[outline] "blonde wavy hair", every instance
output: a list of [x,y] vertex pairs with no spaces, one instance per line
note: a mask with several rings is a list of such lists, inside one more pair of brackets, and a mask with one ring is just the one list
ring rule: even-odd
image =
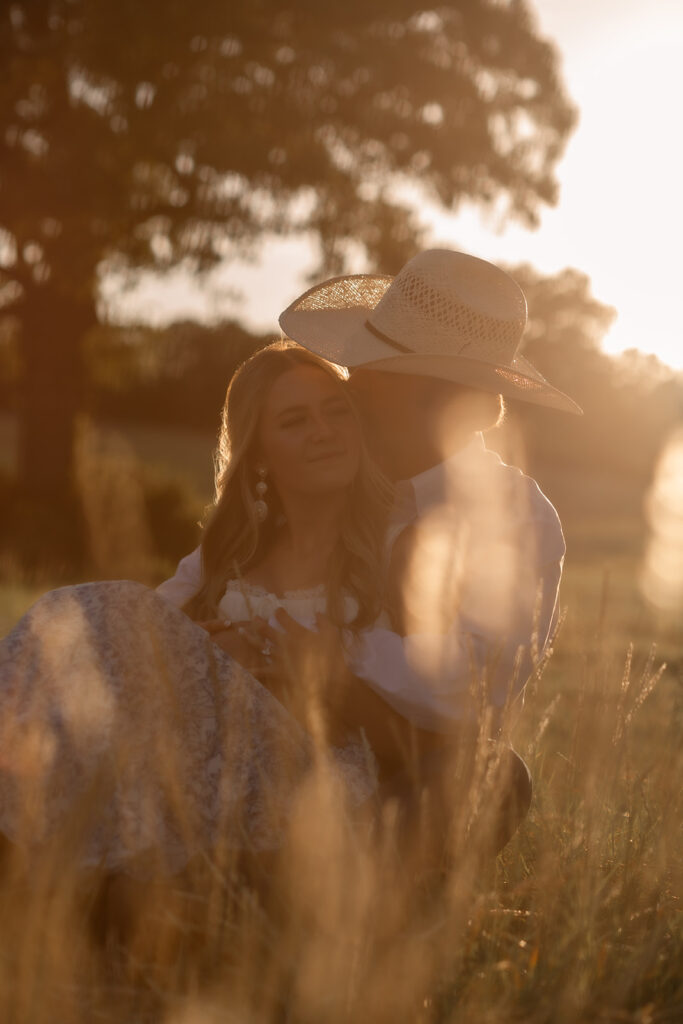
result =
[[[258,522],[254,509],[259,422],[266,397],[275,381],[284,373],[301,365],[317,367],[341,384],[347,379],[344,371],[286,339],[258,351],[239,367],[228,387],[215,459],[215,498],[203,528],[201,548],[203,586],[187,603],[184,610],[194,619],[213,619],[229,579],[238,579],[259,563],[274,540],[282,514],[274,487],[268,494],[269,514],[265,522]],[[394,490],[371,459],[362,440],[359,470],[351,487],[339,540],[328,565],[327,604],[329,618],[338,626],[358,630],[373,624],[384,604],[384,540]],[[351,624],[344,621],[344,595],[355,597],[359,611]],[[358,416],[349,391],[343,388],[351,410]]]

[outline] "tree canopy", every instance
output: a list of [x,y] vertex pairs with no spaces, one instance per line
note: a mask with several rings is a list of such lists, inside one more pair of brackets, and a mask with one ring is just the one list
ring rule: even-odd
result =
[[19,319],[22,360],[20,475],[22,488],[46,497],[70,482],[75,414],[82,403],[84,376],[82,338],[97,321],[98,280],[109,268],[134,276],[141,267],[167,268],[182,264],[195,273],[232,254],[244,254],[267,232],[307,231],[319,240],[321,272],[337,272],[360,245],[370,265],[395,270],[420,243],[416,215],[398,200],[394,185],[409,179],[447,208],[468,198],[531,225],[558,195],[554,169],[576,118],[560,79],[556,49],[541,37],[525,0],[461,0],[426,9],[414,0],[352,0],[333,6],[309,0],[200,0],[14,0],[0,14],[0,263],[0,305]]
[[570,268],[548,278],[527,265],[508,268],[526,294],[530,318],[524,336],[524,354],[559,388],[574,397],[584,410],[584,417],[560,416],[539,407],[518,403],[514,413],[523,425],[526,445],[536,476],[544,478],[538,467],[556,467],[564,476],[572,467],[586,480],[592,475],[632,480],[636,506],[628,511],[639,516],[643,490],[650,478],[657,455],[681,417],[683,406],[683,375],[675,373],[655,359],[632,351],[615,358],[601,350],[601,340],[616,316],[616,310],[595,298],[588,275]]
[[167,264],[190,257],[200,264],[220,258],[228,247],[257,238],[264,229],[288,232],[304,225],[319,234],[326,270],[343,261],[343,242],[360,243],[377,263],[401,261],[416,239],[411,214],[393,202],[388,188],[395,174],[417,178],[426,191],[450,208],[466,197],[488,205],[498,201],[509,215],[535,224],[541,205],[557,199],[554,168],[574,121],[574,112],[562,89],[554,46],[541,38],[523,0],[468,0],[427,10],[413,0],[376,0],[370,5],[353,0],[332,7],[309,0],[187,3],[183,0],[25,0],[8,5],[0,31],[2,148],[0,221],[15,259],[10,272],[24,284],[57,279],[70,290],[92,288],[93,270],[103,257],[120,257],[134,265]]

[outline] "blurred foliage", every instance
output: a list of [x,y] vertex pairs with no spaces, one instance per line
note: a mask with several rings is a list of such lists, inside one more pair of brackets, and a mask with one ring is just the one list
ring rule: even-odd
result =
[[372,263],[396,268],[420,241],[415,214],[391,196],[396,181],[416,178],[427,193],[452,209],[465,197],[529,224],[537,222],[540,207],[557,199],[554,169],[576,118],[559,78],[557,51],[541,37],[524,1],[502,5],[492,0],[449,3],[427,13],[415,0],[379,0],[369,9],[357,0],[335,7],[303,0],[296,3],[157,0],[100,3],[95,0],[15,0],[0,12],[0,264],[0,304],[21,323],[21,368],[19,476],[23,491],[53,502],[73,485],[73,433],[85,386],[82,340],[98,321],[98,282],[108,271],[133,281],[140,267],[206,269],[222,258],[255,252],[263,232],[306,232],[319,240],[321,271],[337,271],[359,247]]
[[584,416],[565,415],[525,403],[509,403],[512,417],[521,429],[531,468],[540,479],[555,466],[558,473],[567,477],[578,469],[585,479],[603,475],[612,491],[603,510],[614,516],[619,513],[624,492],[615,481],[628,479],[635,504],[625,511],[638,513],[645,487],[651,478],[656,458],[667,438],[683,417],[683,374],[677,374],[653,357],[630,351],[616,357],[605,354],[599,344],[616,315],[616,311],[593,297],[589,277],[572,268],[547,278],[527,266],[508,268],[527,295],[529,318],[522,351],[555,386],[572,396],[583,408]]
[[78,286],[89,293],[94,265],[114,252],[133,266],[175,262],[188,256],[210,265],[236,240],[255,238],[264,230],[292,231],[302,227],[302,189],[306,195],[304,227],[320,233],[325,269],[343,264],[343,242],[363,245],[378,264],[400,263],[414,248],[415,222],[382,191],[395,173],[419,177],[421,185],[448,207],[467,197],[489,204],[502,199],[509,214],[536,223],[540,204],[557,200],[554,167],[576,117],[558,78],[556,50],[539,36],[526,3],[503,5],[487,0],[445,4],[429,14],[413,0],[382,0],[369,9],[356,0],[334,9],[302,0],[290,5],[268,0],[230,5],[214,0],[191,6],[180,0],[121,0],[115,5],[76,0],[18,0],[5,10],[0,37],[2,59],[9,72],[2,88],[4,225],[13,237],[17,257],[11,272],[22,286],[48,280],[71,292]]
[[75,496],[69,504],[64,498],[57,513],[54,508],[17,488],[15,478],[6,472],[0,472],[0,578],[36,582],[46,579],[68,580],[82,566],[74,563],[73,552],[81,550],[84,527],[81,505]]
[[[91,578],[129,578],[152,583],[171,574],[178,559],[198,544],[203,501],[183,477],[166,474],[134,457],[124,462],[111,453],[100,459],[96,474],[92,462],[88,464],[88,484],[83,495],[62,515],[55,515],[54,509],[22,494],[11,477],[0,472],[0,580],[8,580],[14,586],[24,583],[43,589],[47,582],[73,581],[84,574]],[[84,537],[87,541],[88,558],[86,564],[73,562],[67,552],[82,548]]]
[[87,335],[85,349],[87,373],[87,409],[95,418],[195,428],[216,433],[227,386],[237,366],[260,347],[275,339],[275,335],[256,337],[232,322],[212,329],[193,322],[176,323],[163,331],[145,327],[119,328],[99,326]]

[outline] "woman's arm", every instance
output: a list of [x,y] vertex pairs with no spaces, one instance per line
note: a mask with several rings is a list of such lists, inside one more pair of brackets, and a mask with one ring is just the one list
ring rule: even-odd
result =
[[201,551],[198,547],[180,561],[173,577],[161,583],[156,589],[166,600],[180,608],[192,597],[197,593],[202,583]]

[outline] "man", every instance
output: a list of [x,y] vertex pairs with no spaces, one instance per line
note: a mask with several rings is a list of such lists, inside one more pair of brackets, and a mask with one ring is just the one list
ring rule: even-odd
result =
[[[481,431],[496,424],[503,410],[501,395],[580,414],[575,402],[554,388],[517,352],[527,320],[525,296],[515,281],[495,265],[463,253],[432,249],[415,256],[396,276],[356,275],[334,278],[308,290],[279,317],[284,334],[316,353],[349,369],[377,462],[397,485],[390,574],[394,592],[394,629],[369,630],[347,656],[351,671],[417,728],[461,736],[487,716],[486,727],[493,734],[502,709],[520,692],[544,653],[557,621],[558,593],[565,547],[558,515],[534,482],[484,447]],[[526,811],[530,798],[530,779],[521,759],[507,750],[504,756],[508,807],[497,826],[499,849]],[[439,754],[432,774],[440,775],[443,762]]]
[[[353,671],[416,724],[444,730],[466,715],[474,664],[487,683],[491,705],[502,708],[510,689],[520,690],[546,644],[556,621],[558,591],[565,546],[557,513],[533,481],[485,449],[480,431],[496,424],[501,411],[501,395],[580,413],[576,403],[551,386],[517,351],[526,322],[526,302],[520,287],[497,266],[463,253],[432,249],[412,258],[395,277],[356,275],[332,279],[309,290],[282,313],[280,324],[287,335],[323,357],[346,366],[368,424],[375,455],[386,473],[399,484],[394,529],[394,561],[400,560],[407,572],[402,597],[405,636],[386,630],[369,631],[352,659]],[[402,531],[411,525],[409,541]]]

